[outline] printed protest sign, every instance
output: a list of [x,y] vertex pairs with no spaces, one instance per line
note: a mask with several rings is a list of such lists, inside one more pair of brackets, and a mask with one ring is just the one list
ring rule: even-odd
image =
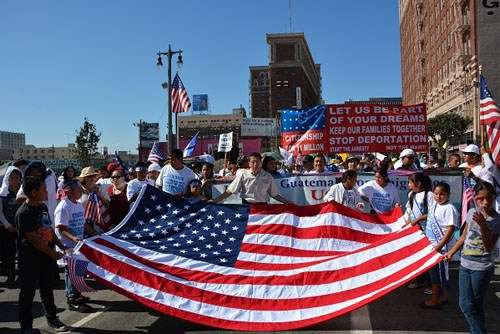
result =
[[219,136],[218,151],[221,152],[227,152],[231,151],[232,147],[233,139],[233,132],[229,132],[231,133],[224,133]]

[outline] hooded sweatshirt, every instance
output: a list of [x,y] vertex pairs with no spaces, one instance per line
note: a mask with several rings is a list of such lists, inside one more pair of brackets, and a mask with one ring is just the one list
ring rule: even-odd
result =
[[16,191],[9,189],[9,181],[11,173],[15,170],[19,171],[22,174],[21,170],[13,166],[9,166],[3,179],[2,184],[0,188],[0,224],[7,228],[14,224],[14,216],[20,204],[16,202]]

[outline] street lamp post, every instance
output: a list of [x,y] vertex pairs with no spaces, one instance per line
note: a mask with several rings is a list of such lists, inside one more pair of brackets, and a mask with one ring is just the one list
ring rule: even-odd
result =
[[181,66],[183,64],[182,55],[182,50],[178,50],[174,51],[171,49],[171,45],[169,43],[168,52],[162,52],[160,51],[156,54],[158,55],[157,64],[155,64],[159,67],[163,66],[162,56],[166,56],[168,60],[168,80],[167,84],[168,92],[168,136],[167,136],[169,151],[169,155],[175,147],[173,141],[172,107],[171,92],[171,86],[172,80],[171,75],[172,75],[171,71],[172,55],[178,54],[177,66]]

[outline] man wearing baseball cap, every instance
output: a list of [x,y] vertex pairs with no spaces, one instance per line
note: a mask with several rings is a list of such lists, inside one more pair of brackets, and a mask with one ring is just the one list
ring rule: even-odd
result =
[[162,167],[157,163],[151,163],[148,167],[148,174],[147,172],[148,181],[153,187],[160,173]]
[[474,179],[477,181],[480,180],[493,184],[493,178],[491,173],[482,165],[481,160],[481,155],[480,150],[478,146],[474,144],[469,144],[462,152],[464,155],[464,162],[458,167],[465,168],[465,175]]
[[150,184],[146,178],[148,170],[147,164],[143,162],[138,162],[135,166],[135,170],[137,177],[129,182],[127,188],[127,198],[130,203],[134,202],[139,194],[141,190],[144,185]]
[[404,149],[400,154],[399,158],[401,158],[399,160],[395,162],[394,167],[395,170],[418,170],[418,168],[415,162],[416,153],[411,149]]

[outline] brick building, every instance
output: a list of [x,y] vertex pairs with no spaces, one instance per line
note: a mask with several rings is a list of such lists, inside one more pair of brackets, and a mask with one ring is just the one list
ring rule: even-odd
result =
[[408,105],[426,102],[429,118],[448,112],[456,112],[474,120],[467,131],[458,142],[476,139],[479,135],[478,108],[478,91],[477,87],[478,67],[476,33],[477,27],[475,18],[476,8],[476,0],[438,0],[434,1],[416,0],[399,0],[403,104]]
[[278,33],[266,35],[266,40],[269,47],[269,64],[264,66],[250,66],[250,101],[252,117],[259,118],[276,118],[278,110],[293,107],[307,108],[321,103],[321,84],[320,65],[315,63],[303,33]]

